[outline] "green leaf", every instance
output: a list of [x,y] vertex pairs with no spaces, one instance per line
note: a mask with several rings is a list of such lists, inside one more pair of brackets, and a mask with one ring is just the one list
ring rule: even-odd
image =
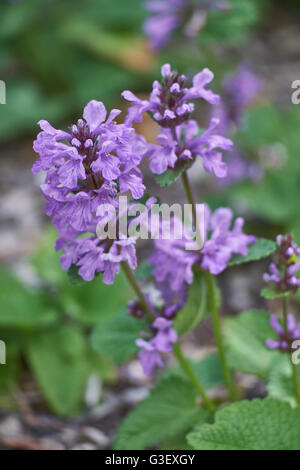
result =
[[74,318],[87,325],[96,325],[101,321],[111,317],[117,313],[127,303],[131,296],[130,290],[128,289],[127,282],[122,272],[116,277],[113,285],[104,285],[98,276],[90,282],[85,282],[79,285],[75,285],[68,282],[60,285],[60,297],[62,305],[67,313]]
[[[297,404],[295,399],[291,365],[290,360],[287,354],[282,354],[280,360],[274,362],[272,369],[269,376],[269,381],[267,387],[268,395],[273,398],[288,402],[293,406]],[[299,363],[296,367],[298,377],[298,381],[300,384],[300,367]],[[299,359],[299,353],[297,353]]]
[[1,327],[24,329],[31,329],[46,326],[54,323],[57,319],[57,312],[52,306],[47,303],[48,298],[44,296],[38,291],[28,290],[10,271],[1,269],[0,272],[0,282],[1,286],[0,295],[0,323]]
[[135,343],[136,339],[140,336],[141,332],[147,330],[147,321],[136,319],[127,314],[124,310],[119,313],[106,320],[99,323],[94,329],[91,336],[91,343],[94,350],[101,354],[104,354],[112,358],[115,362],[120,363],[125,362],[139,350]]
[[197,450],[300,450],[300,407],[295,408],[291,408],[290,405],[279,401],[267,398],[263,400],[256,399],[252,401],[244,401],[230,405],[217,412],[215,424],[211,425],[205,424],[188,435],[188,442]]
[[74,264],[72,264],[67,273],[68,274],[68,278],[71,284],[83,284],[84,282],[83,278],[78,274],[80,267],[79,267]]
[[[198,361],[194,360],[190,361],[192,366],[203,386],[207,390],[217,386],[222,385],[224,381],[220,364],[220,361],[217,353],[209,354],[202,359]],[[175,364],[168,368],[162,375],[163,379],[174,377],[178,377],[183,379],[187,378],[179,365]]]
[[165,172],[159,175],[154,175],[155,180],[159,185],[163,187],[172,185],[181,175],[185,170],[189,168],[190,164],[186,164],[174,169],[169,169]]
[[89,367],[85,359],[86,347],[85,342],[79,331],[74,327],[68,326],[64,326],[57,330],[35,335],[28,343],[27,354],[31,368],[38,383],[51,408],[58,414],[63,416],[67,416],[78,411],[81,403],[89,371]]
[[266,338],[276,338],[276,335],[269,323],[269,315],[263,311],[255,310],[250,310],[242,313],[236,317],[225,320],[224,335],[225,333],[226,343],[228,350],[228,360],[231,367],[238,370],[264,378],[268,378],[267,377],[272,365],[272,361],[281,356],[278,351],[271,351],[265,345]]
[[120,450],[141,450],[146,448],[167,438],[171,438],[191,428],[195,423],[204,421],[208,415],[206,411],[196,406],[196,395],[189,383],[184,380],[177,378],[170,378],[160,382],[147,398],[137,405],[135,409],[127,416],[121,425],[117,433],[115,441],[115,449]]
[[233,255],[227,266],[233,266],[253,261],[256,261],[269,256],[276,250],[276,246],[275,242],[266,239],[260,238],[253,244],[249,246],[248,250],[248,254],[245,256],[237,254]]
[[207,290],[205,278],[203,274],[196,273],[194,277],[194,282],[189,288],[188,297],[187,301],[184,307],[176,316],[173,326],[178,332],[179,336],[183,336],[196,327],[204,318],[207,313]]
[[260,293],[263,298],[270,300],[277,298],[281,298],[290,296],[290,292],[277,292],[273,289],[267,288],[263,288]]

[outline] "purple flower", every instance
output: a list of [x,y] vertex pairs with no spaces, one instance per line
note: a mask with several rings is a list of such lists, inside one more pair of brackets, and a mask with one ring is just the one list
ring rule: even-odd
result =
[[141,122],[143,113],[148,112],[152,113],[154,119],[158,122],[161,127],[168,128],[173,128],[187,121],[190,115],[194,110],[194,104],[190,100],[201,98],[210,103],[215,104],[219,103],[219,96],[205,87],[213,80],[214,76],[210,70],[205,69],[198,73],[193,79],[193,86],[190,88],[186,88],[186,77],[183,75],[179,75],[177,71],[172,71],[170,64],[164,64],[161,69],[162,77],[162,83],[154,80],[152,92],[148,100],[141,100],[131,92],[127,90],[122,93],[122,96],[131,103],[126,119],[127,124],[132,125],[132,121]]
[[136,340],[136,345],[142,349],[138,352],[138,357],[145,375],[149,376],[152,375],[156,367],[163,367],[164,364],[160,352],[156,348],[155,344],[153,344],[153,340],[147,341],[140,339]]
[[153,49],[158,49],[164,46],[169,40],[174,30],[178,29],[179,27],[183,26],[185,35],[189,37],[195,36],[205,23],[207,12],[212,9],[228,10],[229,6],[225,1],[198,1],[193,3],[188,0],[148,0],[145,5],[147,10],[152,14],[146,21],[144,25],[144,30],[149,39]]
[[265,282],[272,283],[277,292],[285,292],[290,291],[295,292],[300,285],[300,278],[295,276],[300,269],[300,262],[298,258],[300,253],[300,249],[294,241],[292,235],[289,234],[285,236],[278,235],[276,239],[277,247],[277,251],[273,257],[274,261],[269,265],[269,272],[263,274],[263,279]]
[[67,270],[72,264],[76,264],[83,279],[90,281],[97,273],[103,273],[103,282],[112,283],[115,275],[120,271],[120,261],[128,261],[132,268],[136,268],[135,239],[120,239],[120,233],[116,240],[99,240],[96,235],[96,226],[104,217],[97,211],[102,204],[111,203],[118,209],[117,197],[119,193],[130,193],[134,199],[142,198],[145,188],[142,181],[142,174],[138,166],[146,154],[147,149],[146,140],[125,124],[117,124],[114,120],[121,111],[113,109],[108,117],[103,103],[93,100],[84,108],[83,117],[67,132],[53,128],[47,121],[39,121],[42,130],[34,143],[34,149],[40,156],[33,166],[33,173],[46,172],[45,183],[41,185],[41,190],[47,201],[45,208],[46,214],[50,216],[59,233],[56,249],[63,249],[64,253],[61,259],[62,267]]
[[163,129],[156,139],[161,145],[151,145],[149,154],[150,168],[154,174],[159,174],[163,173],[169,168],[195,161],[198,155],[202,158],[203,166],[206,172],[210,173],[214,172],[217,177],[222,178],[227,174],[227,166],[222,160],[222,154],[220,150],[232,151],[232,141],[221,136],[215,132],[220,121],[212,119],[207,130],[201,134],[196,121],[190,119],[187,123],[177,126],[175,130]]
[[[149,263],[154,266],[153,274],[157,282],[168,282],[172,290],[176,291],[193,282],[193,268],[195,264],[199,264],[202,268],[211,272],[212,274],[217,275],[224,271],[233,254],[247,255],[248,251],[248,246],[256,241],[256,237],[242,233],[242,230],[244,222],[242,218],[237,218],[232,227],[233,215],[231,210],[227,208],[219,208],[212,214],[206,206],[205,217],[205,237],[203,247],[200,251],[187,251],[185,248],[187,242],[192,243],[193,239],[188,233],[187,227],[182,227],[183,239],[155,240],[155,249],[150,258]],[[181,220],[175,219],[174,224],[182,224]]]
[[175,330],[171,328],[173,322],[162,317],[158,317],[153,323],[152,327],[158,330],[153,340],[152,339],[153,343],[159,352],[169,353],[173,350],[172,344],[178,342],[178,335]]
[[157,317],[152,324],[152,329],[156,331],[155,336],[148,342],[142,339],[135,340],[137,345],[142,348],[138,355],[143,370],[146,375],[152,375],[156,366],[161,367],[163,366],[163,361],[161,357],[161,353],[170,353],[173,348],[172,344],[178,342],[178,335],[176,331],[171,328],[173,322],[162,317]]
[[270,316],[270,324],[272,328],[276,333],[278,337],[276,340],[272,339],[266,339],[266,346],[270,349],[278,349],[285,352],[291,352],[291,345],[293,341],[300,338],[300,323],[296,323],[295,317],[291,314],[287,314],[287,330],[285,331],[283,327],[279,322],[278,317],[274,314]]

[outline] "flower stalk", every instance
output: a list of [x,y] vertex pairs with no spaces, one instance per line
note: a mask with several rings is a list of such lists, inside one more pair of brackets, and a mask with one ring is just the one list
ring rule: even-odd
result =
[[182,369],[190,380],[199,394],[208,410],[211,412],[215,412],[215,406],[212,400],[207,395],[203,386],[192,367],[190,363],[184,355],[181,348],[179,343],[175,343],[173,347],[173,352],[179,363]]

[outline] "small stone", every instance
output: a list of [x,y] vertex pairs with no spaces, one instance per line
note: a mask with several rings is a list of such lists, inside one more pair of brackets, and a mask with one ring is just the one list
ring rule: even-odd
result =
[[82,429],[82,435],[86,438],[87,438],[99,447],[104,448],[108,447],[110,443],[110,439],[100,430],[96,428],[92,427],[85,427],[83,428]]

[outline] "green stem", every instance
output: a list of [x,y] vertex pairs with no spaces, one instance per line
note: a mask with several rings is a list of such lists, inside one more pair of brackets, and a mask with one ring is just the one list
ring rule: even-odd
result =
[[[184,356],[179,343],[178,343],[173,346],[174,353],[177,358],[180,365],[193,384],[209,410],[209,411],[213,412],[215,408],[214,404],[210,398],[206,394],[205,390],[197,376],[189,362]],[[154,318],[149,306],[136,280],[132,271],[127,262],[122,262],[121,264],[125,274],[131,286],[138,297],[148,316],[152,324]]]
[[127,262],[123,261],[121,264],[123,270],[126,276],[129,283],[136,294],[149,319],[152,323],[154,318],[153,314],[147,302],[143,293],[138,284],[130,267]]
[[197,222],[197,216],[196,203],[193,195],[188,177],[186,170],[182,173],[181,177],[188,201],[192,208],[192,213],[193,221],[194,227],[195,225],[197,241],[199,241],[199,249],[203,248],[202,247],[201,235],[199,231],[199,228]]
[[[299,378],[296,364],[293,363],[291,355],[290,356],[290,361],[292,372],[293,387],[295,399],[297,404],[300,404],[300,395]],[[283,321],[286,339],[288,343],[289,341],[289,334],[288,330],[287,313],[288,309],[287,308],[287,298],[283,296],[282,301]]]
[[223,374],[225,382],[231,401],[236,401],[236,390],[234,382],[230,371],[227,362],[223,340],[221,326],[220,317],[217,305],[216,292],[215,280],[213,275],[207,270],[205,273],[208,289],[208,297],[209,307],[212,319],[212,323],[214,332],[215,339],[217,346]]
[[206,406],[209,411],[214,412],[215,406],[212,400],[207,395],[203,386],[197,376],[189,361],[186,358],[183,353],[179,343],[173,345],[173,351],[181,367],[196,389]]

